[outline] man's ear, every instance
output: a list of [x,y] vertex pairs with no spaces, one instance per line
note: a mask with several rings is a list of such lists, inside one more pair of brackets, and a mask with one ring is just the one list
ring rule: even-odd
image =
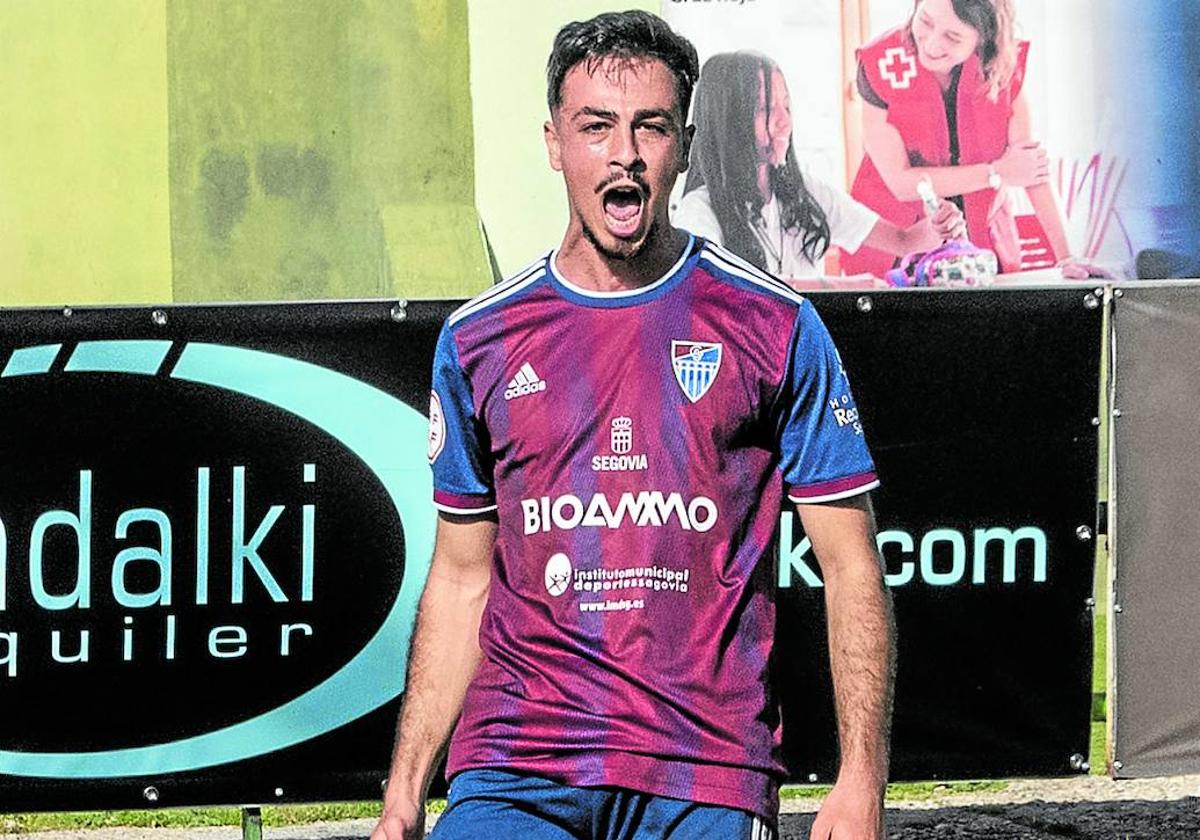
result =
[[544,123],[543,129],[544,139],[546,144],[549,162],[551,167],[554,171],[562,171],[560,138],[552,117]]
[[695,125],[687,125],[682,132],[681,153],[682,158],[679,163],[678,170],[680,173],[684,172],[688,169],[690,160],[690,152],[695,135],[696,129]]

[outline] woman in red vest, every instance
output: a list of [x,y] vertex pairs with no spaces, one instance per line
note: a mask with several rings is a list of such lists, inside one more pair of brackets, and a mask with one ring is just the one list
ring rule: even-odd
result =
[[[1054,255],[1066,275],[1087,277],[1087,269],[1072,260],[1058,205],[1050,185],[1047,156],[1042,146],[1031,137],[1028,103],[1022,91],[1029,43],[1015,39],[1012,0],[916,0],[912,17],[905,25],[889,31],[859,49],[858,87],[863,100],[863,139],[866,152],[850,194],[899,226],[922,217],[917,183],[929,178],[937,195],[950,197],[963,209],[972,243],[996,251],[1004,271],[1017,271],[1020,265],[1019,242],[1005,187],[1025,188]],[[893,255],[865,247],[843,259],[845,271],[882,274],[894,264]]]

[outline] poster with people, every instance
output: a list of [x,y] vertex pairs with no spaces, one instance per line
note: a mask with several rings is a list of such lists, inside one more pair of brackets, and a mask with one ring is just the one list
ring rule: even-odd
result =
[[675,223],[708,237],[765,270],[799,281],[836,276],[842,284],[965,285],[1075,281],[1104,277],[1160,276],[1195,272],[1196,218],[1189,193],[1192,151],[1186,132],[1170,129],[1196,110],[1182,70],[1195,62],[1186,49],[1186,33],[1195,30],[1200,13],[1155,1],[1132,8],[1115,0],[820,0],[799,4],[778,0],[735,2],[663,0],[663,15],[698,46],[703,67],[692,114],[696,130],[690,170],[674,198]]

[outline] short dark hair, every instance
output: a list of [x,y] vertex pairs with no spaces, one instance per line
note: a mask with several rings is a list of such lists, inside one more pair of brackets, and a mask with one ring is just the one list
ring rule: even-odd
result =
[[562,104],[562,83],[570,70],[580,63],[586,61],[589,74],[604,60],[611,59],[626,63],[646,59],[660,59],[674,75],[678,102],[683,117],[686,121],[693,88],[699,75],[699,62],[696,50],[690,41],[673,31],[664,20],[646,11],[630,10],[622,12],[603,13],[587,21],[570,23],[559,29],[547,66],[547,102],[552,113]]

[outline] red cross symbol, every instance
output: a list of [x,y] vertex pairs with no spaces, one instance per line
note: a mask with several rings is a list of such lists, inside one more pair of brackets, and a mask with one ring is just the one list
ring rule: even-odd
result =
[[910,87],[912,79],[916,77],[917,71],[915,58],[902,47],[894,47],[888,49],[879,61],[879,69],[882,76],[894,89],[906,89]]

